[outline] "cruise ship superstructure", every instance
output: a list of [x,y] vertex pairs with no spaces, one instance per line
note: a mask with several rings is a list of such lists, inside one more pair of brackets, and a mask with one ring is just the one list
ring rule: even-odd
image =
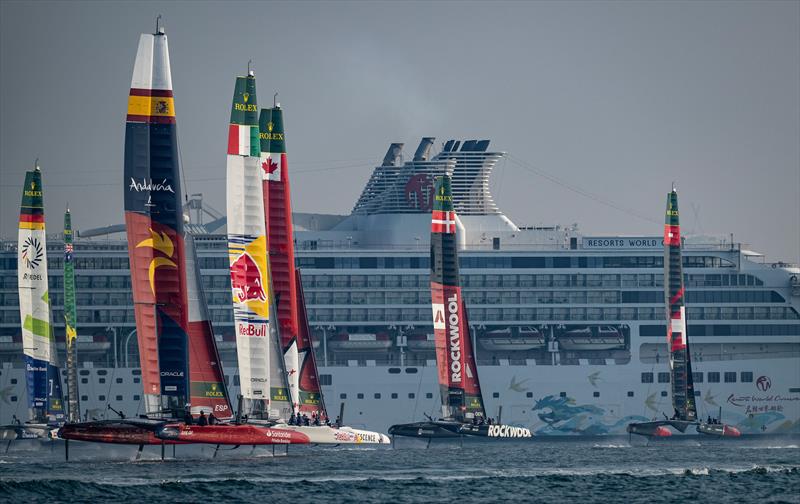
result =
[[[434,175],[451,175],[454,205],[464,229],[458,231],[461,276],[487,413],[505,423],[529,428],[536,435],[596,435],[624,433],[627,423],[650,420],[671,413],[663,281],[663,243],[656,225],[651,236],[584,236],[574,227],[520,227],[503,214],[488,190],[492,168],[506,153],[489,150],[489,140],[446,141],[435,155],[435,139],[425,138],[407,161],[401,144],[392,144],[381,164],[375,168],[350,215],[295,214],[295,246],[326,402],[333,411],[344,402],[346,423],[384,431],[392,424],[412,421],[440,409],[429,286],[429,237]],[[800,270],[796,266],[766,263],[761,255],[731,241],[689,238],[684,241],[683,257],[688,331],[690,338],[698,415],[719,417],[745,434],[800,432]],[[144,411],[127,248],[122,225],[76,234],[74,249],[76,281],[80,400],[85,416],[103,418],[109,405],[130,415]],[[193,232],[215,332],[232,395],[239,387],[224,217],[210,210],[211,222],[196,221],[188,228]],[[16,242],[7,240],[0,251],[0,424],[26,411],[25,378],[18,308]],[[63,353],[63,243],[48,238],[50,291],[55,334]],[[188,204],[201,215],[202,203],[196,199]],[[661,214],[661,204],[653,204],[654,219]]]

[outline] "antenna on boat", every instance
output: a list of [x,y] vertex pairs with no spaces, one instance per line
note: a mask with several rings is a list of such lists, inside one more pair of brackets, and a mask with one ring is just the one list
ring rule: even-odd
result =
[[156,19],[156,30],[155,34],[158,35],[164,34],[164,28],[160,25],[160,21],[163,15],[159,14]]
[[38,156],[35,160],[34,165],[35,165],[34,167],[35,171],[40,171],[39,160]]
[[273,107],[275,108],[279,108],[280,106],[278,102],[277,101],[278,92],[275,92],[273,98]]
[[672,183],[672,192],[676,192],[676,183],[674,180]]
[[251,69],[252,58],[251,60],[248,60],[247,72],[248,76],[254,76],[254,72]]

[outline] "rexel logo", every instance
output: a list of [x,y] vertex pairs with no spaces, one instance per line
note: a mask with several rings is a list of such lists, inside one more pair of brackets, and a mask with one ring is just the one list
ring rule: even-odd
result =
[[756,387],[760,390],[764,392],[765,392],[771,388],[771,380],[769,377],[761,375],[757,380],[756,383]]

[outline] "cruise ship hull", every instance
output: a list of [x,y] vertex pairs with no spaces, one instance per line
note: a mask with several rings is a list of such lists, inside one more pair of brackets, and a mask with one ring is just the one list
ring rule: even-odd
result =
[[[502,359],[495,365],[479,365],[488,415],[505,424],[529,428],[534,436],[626,435],[626,424],[663,419],[663,414],[671,412],[671,403],[667,394],[669,383],[658,383],[657,373],[653,383],[642,383],[642,373],[653,373],[653,364],[563,365],[550,366],[518,365]],[[794,357],[758,360],[733,360],[697,363],[707,379],[696,386],[699,417],[712,416],[748,435],[767,434],[800,434],[800,393],[796,388],[798,360]],[[334,408],[344,402],[346,422],[353,427],[386,433],[391,425],[416,422],[423,413],[438,414],[440,403],[435,366],[338,366],[320,367],[320,375],[330,377],[330,384],[322,388]],[[87,392],[108,390],[108,385],[101,385],[98,380],[112,372],[125,382],[112,387],[112,393],[123,399],[111,402],[116,409],[135,413],[141,402],[133,399],[142,393],[138,385],[130,382],[139,368],[95,368],[83,390]],[[9,397],[25,400],[24,369],[3,369],[3,378],[18,383],[5,389],[9,392],[0,398],[0,423],[9,424],[14,410]],[[709,373],[737,373],[744,371],[753,372],[753,383],[707,383]],[[91,415],[98,416],[106,411],[106,403],[92,393],[84,403]],[[231,387],[232,394],[237,394],[237,387]]]

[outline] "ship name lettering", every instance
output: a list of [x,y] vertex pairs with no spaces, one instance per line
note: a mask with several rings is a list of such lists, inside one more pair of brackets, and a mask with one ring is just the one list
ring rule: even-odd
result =
[[451,362],[450,366],[451,376],[451,382],[461,382],[461,361],[460,340],[458,308],[458,295],[454,293],[448,300],[448,310],[450,313],[448,320],[450,324],[450,356]]

